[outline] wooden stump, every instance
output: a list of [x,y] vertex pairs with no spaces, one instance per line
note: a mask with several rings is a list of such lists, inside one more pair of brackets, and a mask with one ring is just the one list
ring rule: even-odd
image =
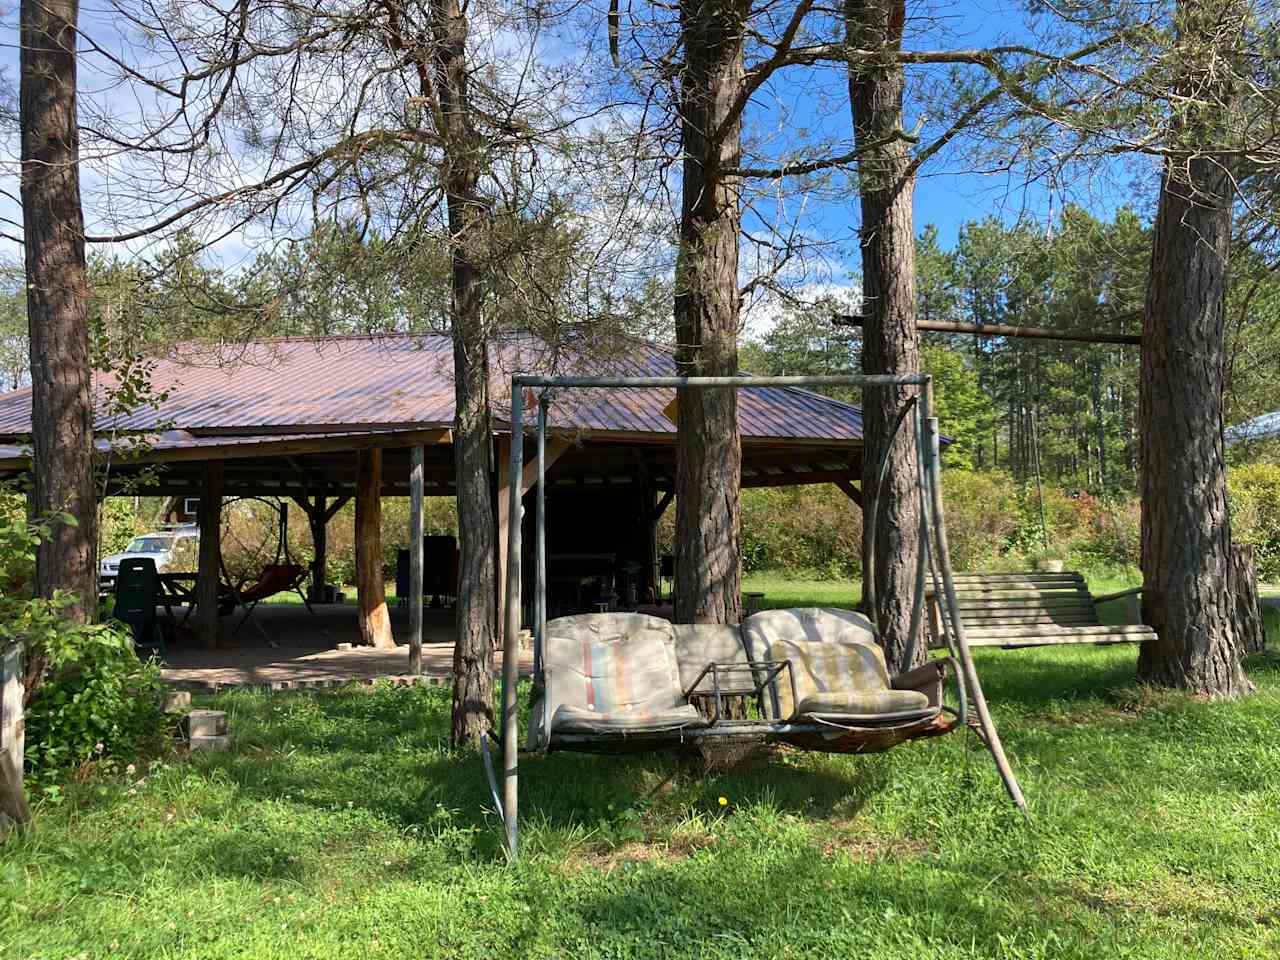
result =
[[359,452],[355,515],[356,564],[359,628],[362,645],[391,649],[395,645],[387,609],[383,574],[383,561],[381,529],[382,450],[377,448]]
[[1235,637],[1241,656],[1246,656],[1262,652],[1265,647],[1266,637],[1258,599],[1256,575],[1254,565],[1254,549],[1252,545],[1232,543],[1230,554],[1230,586],[1233,598],[1233,625]]
[[9,645],[0,652],[0,834],[6,828],[5,819],[21,824],[28,822],[31,816],[24,793],[22,774],[24,758],[23,696],[20,648],[16,645]]

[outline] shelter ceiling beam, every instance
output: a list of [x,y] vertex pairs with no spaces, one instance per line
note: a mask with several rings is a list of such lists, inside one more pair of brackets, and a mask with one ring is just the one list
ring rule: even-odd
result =
[[659,521],[674,498],[674,490],[666,490],[657,504],[654,510],[653,517],[653,521],[655,524]]
[[851,480],[843,479],[834,480],[834,485],[859,507],[863,507],[863,498],[860,490]]

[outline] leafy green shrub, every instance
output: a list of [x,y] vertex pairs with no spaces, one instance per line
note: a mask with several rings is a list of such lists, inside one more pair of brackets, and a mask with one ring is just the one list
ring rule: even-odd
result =
[[1232,468],[1227,476],[1233,538],[1236,542],[1253,544],[1255,552],[1255,566],[1259,578],[1265,581],[1280,580],[1280,465],[1258,463]]
[[130,636],[112,626],[79,630],[74,643],[61,643],[59,655],[51,659],[50,673],[26,708],[27,745],[26,756],[29,772],[38,780],[100,756],[129,757],[156,746],[164,731],[163,688],[159,666],[155,661],[139,662]]
[[99,547],[100,557],[124,551],[132,539],[140,534],[148,532],[152,525],[147,523],[134,509],[132,498],[124,497],[107,497],[101,503],[99,518]]
[[979,569],[1002,565],[1025,525],[1025,506],[1018,486],[1008,475],[994,471],[945,470],[942,475],[943,498],[952,565],[959,570]]
[[26,757],[30,771],[39,778],[102,753],[128,754],[158,735],[163,725],[163,692],[158,665],[139,663],[130,637],[111,624],[84,624],[65,615],[75,597],[61,591],[51,598],[33,597],[31,587],[36,549],[54,522],[72,523],[75,519],[62,514],[34,524],[28,521],[24,508],[0,493],[0,645],[22,643],[26,659],[28,700],[25,711]]
[[1107,500],[1101,500],[1088,494],[1080,494],[1074,501],[1074,506],[1069,519],[1069,543],[1075,564],[1083,567],[1112,566],[1133,567],[1140,563],[1140,503],[1136,497]]
[[860,509],[841,492],[832,486],[823,485],[788,488],[756,488],[742,491],[741,545],[743,569],[748,573],[770,570],[806,571],[827,579],[858,574],[861,569],[862,518]]

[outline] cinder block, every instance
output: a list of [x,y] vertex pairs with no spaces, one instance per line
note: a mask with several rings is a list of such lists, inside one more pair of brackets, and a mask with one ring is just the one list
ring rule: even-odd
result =
[[230,743],[229,734],[207,736],[190,736],[190,750],[208,750],[225,751],[229,749]]
[[185,712],[191,707],[191,693],[188,691],[171,691],[165,695],[163,706],[164,712],[176,714]]
[[346,651],[351,651],[354,647],[353,643],[347,642],[343,642],[336,645],[336,650],[345,652]]
[[208,710],[192,710],[187,717],[189,735],[193,743],[198,738],[218,737],[227,735],[228,729],[226,713],[222,711]]

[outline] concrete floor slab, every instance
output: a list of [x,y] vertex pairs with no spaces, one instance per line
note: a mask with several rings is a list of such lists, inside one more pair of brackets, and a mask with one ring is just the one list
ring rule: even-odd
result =
[[[180,631],[164,657],[163,677],[168,684],[185,689],[204,690],[241,686],[307,686],[408,676],[408,642],[386,650],[360,646],[355,606],[347,605],[315,605],[313,615],[302,604],[260,604],[250,620],[237,628],[243,615],[239,612],[220,621],[219,649],[209,651],[195,646],[192,631]],[[424,614],[423,675],[434,678],[451,678],[455,632],[455,611],[427,609]],[[406,639],[409,627],[407,609],[390,606],[393,632],[397,639]],[[531,654],[522,655],[521,670],[526,675],[532,670]],[[495,673],[500,669],[500,651],[495,657]],[[339,644],[353,644],[350,649],[337,650]]]

